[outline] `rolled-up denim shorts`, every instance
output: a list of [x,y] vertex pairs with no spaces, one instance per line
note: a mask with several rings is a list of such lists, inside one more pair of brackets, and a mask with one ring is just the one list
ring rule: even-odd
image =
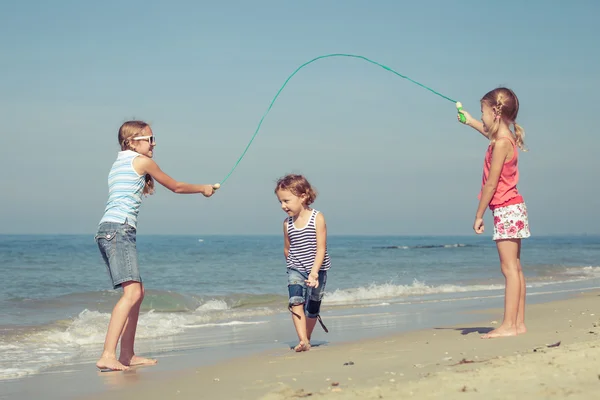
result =
[[106,222],[100,224],[95,239],[99,248],[102,257],[106,264],[108,272],[110,278],[114,289],[121,287],[123,283],[130,281],[142,282],[139,270],[136,245],[136,229],[126,223]]
[[[305,280],[308,279],[308,274],[294,269],[287,268],[288,280],[289,304],[291,306],[304,304],[305,315],[310,318],[315,318],[319,315],[320,307],[320,303],[324,295],[327,278],[327,271],[319,271],[319,285],[317,288],[307,287]],[[309,312],[309,307],[310,306],[311,312]],[[314,304],[308,304],[312,302]]]

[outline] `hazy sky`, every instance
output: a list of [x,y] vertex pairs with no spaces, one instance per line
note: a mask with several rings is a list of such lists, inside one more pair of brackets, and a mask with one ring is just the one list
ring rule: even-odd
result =
[[[599,3],[595,1],[367,1],[133,1],[0,1],[0,233],[94,233],[107,199],[107,174],[118,151],[117,131],[121,123],[132,117],[150,122],[157,138],[155,159],[163,170],[178,180],[195,183],[218,183],[229,172],[251,137],[264,111],[284,81],[299,65],[319,55],[342,52],[363,55],[384,64],[455,99],[479,117],[479,100],[484,93],[502,84],[511,87],[521,99],[519,121],[525,129],[529,152],[520,154],[521,190],[529,209],[532,234],[600,233],[598,99],[600,88]],[[280,233],[284,215],[273,192],[275,179],[289,172],[304,173],[320,193],[314,206],[325,214],[330,234],[471,234],[487,141],[476,132],[457,123],[454,104],[362,60],[332,58],[318,61],[295,75],[279,98],[242,163],[217,194],[208,200],[200,195],[176,195],[161,187],[141,208],[138,233],[242,234]]]

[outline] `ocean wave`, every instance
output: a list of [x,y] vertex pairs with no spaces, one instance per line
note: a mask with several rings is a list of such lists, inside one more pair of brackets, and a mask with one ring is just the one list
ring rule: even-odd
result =
[[[110,311],[122,294],[119,290],[105,290],[101,291],[80,292],[65,294],[50,298],[36,299],[21,297],[12,297],[6,300],[8,302],[25,309],[50,309],[54,311],[62,309],[71,309],[75,308],[78,310],[88,307],[92,303],[99,311]],[[179,293],[171,291],[157,290],[146,291],[144,301],[142,304],[142,311],[154,310],[158,312],[176,312],[193,311],[201,304],[202,300],[194,296]]]
[[528,277],[527,282],[533,286],[543,286],[551,284],[571,283],[596,279],[600,278],[600,266],[575,266],[553,265],[534,265],[536,266],[527,267],[528,273],[533,276]]
[[266,323],[266,321],[229,321],[231,322],[217,323],[211,323],[195,325],[190,325],[187,327],[194,328],[202,328],[220,326],[233,326],[254,325],[258,325]]
[[[52,366],[66,363],[83,352],[93,349],[99,349],[104,341],[111,313],[84,309],[74,318],[55,322],[49,325],[28,329],[24,328],[0,336],[0,380],[16,378],[40,372]],[[232,308],[225,300],[214,299],[204,302],[191,312],[157,312],[153,310],[140,313],[136,335],[136,339],[158,339],[177,335],[189,329],[213,326],[231,326],[261,323],[254,321],[244,321],[249,318],[255,318],[272,314],[278,311],[273,308],[261,307],[247,310]]]
[[[358,305],[367,301],[383,299],[395,299],[416,296],[475,292],[504,290],[504,284],[466,284],[462,285],[456,284],[429,285],[416,279],[409,285],[389,283],[373,283],[366,286],[344,289],[338,289],[325,295],[324,304],[339,305]],[[591,279],[600,278],[600,266],[581,266],[577,267],[561,267],[564,269],[555,269],[552,275],[527,279],[527,288],[534,288],[578,282]]]
[[439,244],[425,245],[405,246],[399,245],[377,246],[373,246],[373,249],[402,249],[406,250],[411,249],[424,249],[447,248],[452,248],[473,247],[477,247],[474,245],[459,243],[455,243],[453,244]]
[[579,267],[570,267],[566,269],[563,273],[565,275],[578,277],[585,278],[600,278],[600,266],[581,266]]
[[368,300],[373,300],[395,298],[401,298],[411,296],[438,294],[469,292],[504,289],[504,285],[497,284],[485,285],[467,285],[463,286],[459,285],[447,284],[436,286],[430,286],[415,279],[411,285],[405,285],[389,283],[379,284],[371,284],[367,286],[347,289],[338,289],[333,292],[326,295],[324,299],[324,303],[329,304],[348,304],[359,303]]

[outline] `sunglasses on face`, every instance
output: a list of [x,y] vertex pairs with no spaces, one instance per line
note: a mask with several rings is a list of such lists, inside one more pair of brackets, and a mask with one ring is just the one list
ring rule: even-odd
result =
[[151,135],[153,136],[142,136],[131,138],[131,140],[139,141],[140,140],[147,140],[150,145],[155,145],[156,141],[155,140],[155,136]]

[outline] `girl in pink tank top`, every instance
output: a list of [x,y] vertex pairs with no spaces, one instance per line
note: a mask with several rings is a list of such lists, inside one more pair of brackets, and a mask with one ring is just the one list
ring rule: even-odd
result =
[[[494,231],[493,239],[496,243],[502,271],[506,281],[504,318],[502,324],[497,328],[482,336],[482,338],[493,338],[519,335],[527,332],[524,321],[526,286],[520,260],[521,240],[530,236],[527,211],[523,198],[516,189],[519,177],[518,166],[518,147],[525,151],[523,141],[524,131],[516,122],[519,109],[519,100],[512,90],[505,88],[498,88],[487,93],[481,100],[481,121],[476,120],[466,111],[459,111],[465,118],[465,124],[475,129],[488,139],[490,143],[485,154],[481,190],[473,228],[478,235],[484,232],[483,216],[488,207],[492,210]],[[510,129],[511,124],[515,130]]]

